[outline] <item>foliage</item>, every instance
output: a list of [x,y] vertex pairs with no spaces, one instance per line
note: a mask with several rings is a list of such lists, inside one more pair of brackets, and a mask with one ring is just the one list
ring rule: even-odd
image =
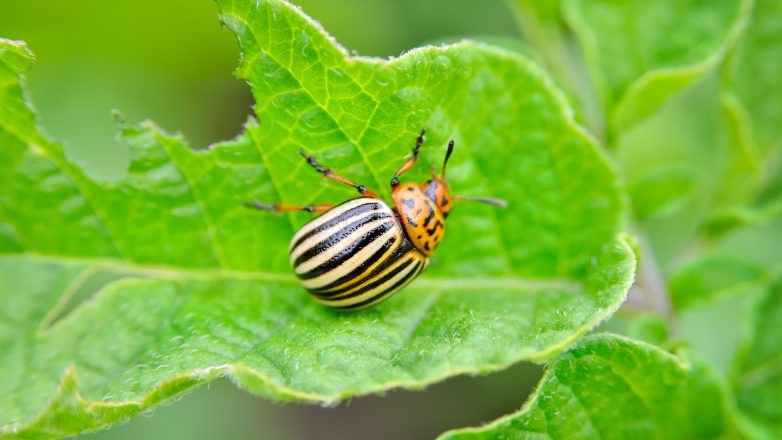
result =
[[483,427],[446,433],[444,439],[548,436],[552,438],[611,438],[616,437],[639,438],[709,438],[726,434],[732,430],[727,401],[719,381],[708,367],[697,363],[693,364],[656,347],[608,334],[597,334],[585,338],[553,362],[549,367],[536,392],[522,410]]
[[[779,436],[782,417],[776,396],[782,393],[780,279],[782,240],[779,112],[782,26],[779,0],[599,2],[571,0],[512,4],[530,52],[543,68],[515,52],[476,42],[418,48],[390,61],[350,56],[314,22],[283,0],[218,0],[222,21],[235,33],[243,57],[236,74],[250,84],[256,112],[237,137],[195,152],[182,137],[168,134],[151,122],[135,124],[116,119],[133,158],[124,178],[113,182],[90,177],[40,128],[24,82],[33,57],[25,43],[0,39],[0,298],[0,431],[9,436],[63,437],[119,423],[223,375],[242,388],[272,400],[328,403],[396,387],[416,389],[457,374],[485,374],[523,360],[550,363],[537,390],[520,410],[484,427],[450,431],[444,437],[671,437]],[[289,272],[286,252],[288,237],[309,218],[306,214],[271,215],[244,209],[246,200],[307,204],[349,198],[347,188],[322,181],[296,154],[302,146],[330,167],[389,196],[387,183],[424,125],[429,130],[420,165],[409,177],[423,181],[428,164],[440,163],[448,138],[457,142],[448,177],[456,193],[506,198],[508,209],[459,204],[448,220],[448,235],[424,277],[378,307],[347,314],[327,309],[310,300]],[[619,310],[636,275],[636,253],[640,256],[639,278],[626,306],[607,324],[615,330],[662,346],[608,333],[581,337]],[[712,325],[733,336],[717,342]],[[632,227],[639,239],[631,240],[621,232]]]

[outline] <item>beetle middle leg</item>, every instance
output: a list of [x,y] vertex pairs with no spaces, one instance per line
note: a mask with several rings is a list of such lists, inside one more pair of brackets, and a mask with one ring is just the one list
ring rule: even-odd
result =
[[392,179],[390,184],[392,188],[393,188],[399,185],[399,177],[405,172],[412,168],[416,163],[418,158],[419,150],[425,139],[425,134],[427,129],[424,127],[418,137],[417,136],[415,147],[413,148],[412,155],[400,168],[394,175]]
[[313,167],[316,171],[320,173],[326,178],[331,179],[356,188],[359,193],[366,197],[375,198],[380,198],[377,193],[363,185],[354,182],[336,173],[330,169],[326,168],[319,164],[313,156],[307,154],[303,149],[298,151],[306,160],[309,165]]
[[280,204],[268,204],[257,201],[245,202],[246,207],[266,211],[279,212],[302,211],[313,213],[322,213],[334,208],[335,204],[298,205]]

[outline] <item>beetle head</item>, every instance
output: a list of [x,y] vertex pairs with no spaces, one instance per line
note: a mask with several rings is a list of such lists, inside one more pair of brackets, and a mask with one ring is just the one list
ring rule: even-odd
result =
[[450,140],[443,164],[442,170],[439,176],[435,174],[433,166],[431,171],[432,177],[422,185],[422,190],[426,196],[434,202],[444,216],[447,216],[451,209],[452,201],[452,197],[450,193],[450,189],[445,179],[445,174],[448,161],[454,149],[454,141]]
[[454,140],[449,141],[441,173],[439,176],[435,174],[433,166],[431,170],[432,178],[426,181],[421,187],[424,194],[436,204],[443,215],[447,216],[451,209],[453,201],[458,200],[485,203],[500,207],[506,207],[507,203],[502,200],[491,198],[480,197],[454,196],[451,195],[449,186],[445,179],[446,168],[449,159],[453,152],[454,146]]

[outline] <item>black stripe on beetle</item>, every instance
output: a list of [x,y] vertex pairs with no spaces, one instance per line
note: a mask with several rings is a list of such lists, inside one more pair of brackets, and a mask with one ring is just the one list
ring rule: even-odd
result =
[[[302,279],[309,279],[314,278],[332,270],[346,262],[367,246],[374,242],[376,239],[386,233],[391,227],[388,223],[383,223],[374,228],[367,235],[351,234],[345,237],[330,239],[326,245],[317,249],[315,255],[312,259],[316,259],[319,263],[316,267],[298,276]],[[318,259],[318,254],[339,242],[344,242],[349,241],[348,245],[336,254],[325,260]],[[305,263],[311,261],[307,260]]]
[[346,305],[337,305],[336,308],[343,309],[353,309],[363,307],[377,302],[383,299],[387,296],[395,292],[418,276],[422,269],[422,265],[419,261],[416,266],[401,278],[393,285],[387,288],[383,291],[361,301]]
[[302,244],[306,240],[315,235],[331,228],[348,218],[356,218],[365,213],[372,211],[378,211],[381,206],[377,203],[367,203],[353,208],[342,214],[314,228],[309,232],[294,242],[291,247],[294,248]]

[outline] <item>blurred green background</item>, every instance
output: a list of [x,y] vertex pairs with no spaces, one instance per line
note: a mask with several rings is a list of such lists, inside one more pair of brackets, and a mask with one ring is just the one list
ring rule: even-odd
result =
[[[0,37],[25,40],[38,58],[28,77],[28,87],[46,133],[63,143],[68,154],[96,178],[113,179],[120,177],[128,161],[128,151],[116,138],[116,127],[109,112],[116,108],[132,121],[151,119],[167,131],[183,133],[193,148],[203,148],[214,142],[235,137],[251,112],[252,101],[248,86],[231,75],[240,55],[232,33],[219,24],[217,6],[208,0],[171,0],[164,2],[148,0],[101,2],[93,0],[50,1],[4,0],[0,4]],[[225,379],[193,392],[174,406],[158,408],[150,417],[139,417],[120,427],[84,437],[95,439],[178,438],[204,439],[263,438],[285,439],[302,438],[433,438],[444,430],[487,422],[519,408],[542,373],[540,367],[522,364],[500,373],[480,378],[455,378],[421,392],[395,391],[384,397],[360,397],[335,408],[294,405],[275,405],[237,390]],[[307,0],[296,2],[352,52],[366,56],[391,57],[427,43],[455,41],[465,37],[516,47],[520,34],[506,3],[499,1],[332,0],[328,2]]]

